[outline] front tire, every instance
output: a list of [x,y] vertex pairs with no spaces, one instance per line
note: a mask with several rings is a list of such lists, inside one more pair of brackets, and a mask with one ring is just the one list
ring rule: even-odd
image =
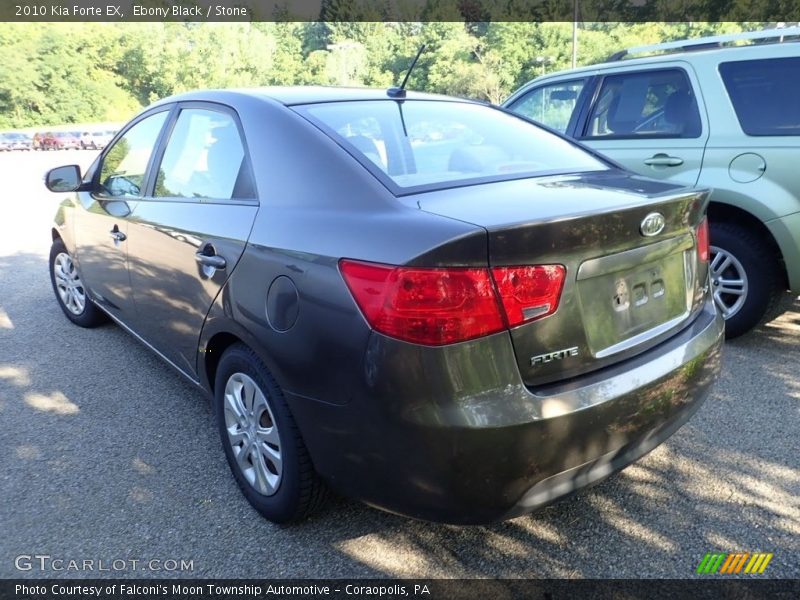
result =
[[281,390],[267,369],[253,351],[243,344],[235,344],[224,353],[218,365],[215,381],[215,410],[218,428],[227,460],[236,481],[247,500],[262,516],[276,523],[286,523],[300,520],[309,516],[324,504],[327,494],[324,484],[316,473],[307,450]]
[[59,305],[68,319],[76,325],[87,328],[92,328],[104,323],[107,319],[104,313],[91,301],[75,264],[61,239],[55,239],[51,247],[49,265],[51,284]]
[[782,283],[782,275],[778,259],[770,246],[751,230],[728,222],[712,223],[710,225],[710,263],[711,289],[716,303],[726,321],[726,338],[732,339],[745,333],[761,323],[773,318],[785,287]]

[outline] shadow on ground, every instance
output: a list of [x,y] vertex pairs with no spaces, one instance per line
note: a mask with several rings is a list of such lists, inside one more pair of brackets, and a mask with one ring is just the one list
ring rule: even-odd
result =
[[[690,577],[706,552],[764,551],[776,553],[767,573],[776,577],[800,577],[797,558],[800,529],[800,471],[797,426],[800,403],[800,303],[795,302],[785,316],[726,347],[722,377],[713,394],[688,425],[650,455],[611,479],[532,515],[485,527],[436,526],[387,514],[339,498],[317,516],[294,527],[278,527],[262,520],[246,504],[228,473],[208,403],[202,395],[121,330],[111,324],[92,331],[73,327],[62,315],[50,291],[45,254],[23,253],[0,257],[0,414],[4,444],[0,465],[5,500],[0,508],[0,522],[9,524],[0,546],[0,576],[96,576],[100,573],[20,573],[13,568],[13,556],[39,552],[71,559],[192,559],[192,572],[159,572],[155,576],[228,577]],[[127,569],[121,576],[150,576],[154,573]]]

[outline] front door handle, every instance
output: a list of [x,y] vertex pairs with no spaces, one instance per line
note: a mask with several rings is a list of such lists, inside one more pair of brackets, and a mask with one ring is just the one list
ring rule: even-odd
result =
[[[198,263],[206,267],[210,267],[214,269],[226,269],[226,260],[221,256],[214,254],[206,254],[206,250],[195,253],[195,258]],[[213,247],[211,251],[213,252]]]
[[670,167],[679,166],[684,163],[683,159],[667,155],[663,153],[659,153],[643,161],[645,165],[652,166],[659,166]]
[[114,225],[112,229],[109,233],[115,243],[118,243],[126,240],[127,236],[123,232],[119,231],[118,225]]

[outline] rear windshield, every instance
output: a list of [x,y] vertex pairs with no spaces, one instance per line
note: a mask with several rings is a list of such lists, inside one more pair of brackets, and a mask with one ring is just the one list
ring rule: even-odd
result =
[[294,107],[344,146],[385,183],[403,193],[472,184],[482,181],[501,180],[553,174],[608,170],[608,165],[575,145],[524,120],[488,106],[466,103],[425,100],[377,100],[327,103]]
[[800,92],[800,57],[781,58],[720,63],[719,69],[743,131],[750,136],[795,136],[800,134],[800,104],[797,99]]

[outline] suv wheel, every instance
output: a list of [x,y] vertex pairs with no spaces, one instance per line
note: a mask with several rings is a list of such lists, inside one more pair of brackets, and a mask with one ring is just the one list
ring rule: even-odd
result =
[[710,225],[710,272],[712,292],[716,304],[726,320],[726,338],[731,339],[739,336],[773,316],[782,294],[781,273],[777,258],[769,246],[749,229],[730,223],[712,223]]
[[57,239],[52,243],[49,260],[51,284],[60,307],[69,320],[82,327],[92,328],[103,323],[107,320],[105,315],[90,299],[76,266],[61,239]]
[[278,524],[304,519],[321,507],[327,497],[326,488],[316,473],[307,450],[280,388],[258,357],[244,344],[235,344],[224,353],[217,368],[215,383],[215,410],[218,427],[228,464],[242,492],[253,507],[266,518]]

